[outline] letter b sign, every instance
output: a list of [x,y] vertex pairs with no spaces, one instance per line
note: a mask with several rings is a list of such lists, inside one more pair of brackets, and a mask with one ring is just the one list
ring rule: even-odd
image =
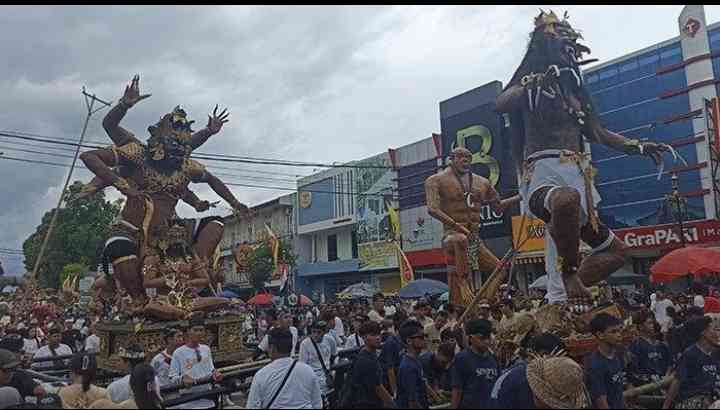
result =
[[[497,186],[500,176],[500,167],[498,161],[490,155],[493,143],[493,138],[489,129],[482,125],[474,125],[458,130],[456,136],[456,143],[454,146],[470,149],[473,153],[472,160],[472,164],[481,164],[489,168],[489,179],[493,187]],[[468,139],[479,139],[481,143],[480,149],[474,152],[467,145]]]

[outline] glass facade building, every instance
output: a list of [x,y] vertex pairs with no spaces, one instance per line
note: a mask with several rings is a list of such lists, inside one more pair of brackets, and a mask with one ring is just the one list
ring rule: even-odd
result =
[[688,167],[673,163],[670,154],[665,155],[665,171],[658,181],[658,169],[649,157],[628,156],[598,144],[592,144],[591,149],[593,160],[598,171],[596,186],[603,199],[598,209],[602,219],[607,225],[614,229],[673,223],[676,217],[665,198],[671,190],[671,169],[677,169],[681,190],[688,198],[685,220],[705,219],[706,213],[703,195],[701,169],[710,165],[699,161],[695,144],[697,139],[704,136],[694,133],[692,119],[685,118],[691,111],[686,72],[682,65],[683,57],[680,39],[653,47],[647,51],[632,54],[615,60],[610,64],[590,69],[585,72],[585,80],[602,123],[609,129],[630,138],[646,139],[657,142],[672,144],[688,163]]

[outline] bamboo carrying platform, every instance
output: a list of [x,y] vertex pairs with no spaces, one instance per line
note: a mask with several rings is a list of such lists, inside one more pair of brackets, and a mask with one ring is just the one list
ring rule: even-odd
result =
[[[181,321],[171,321],[146,324],[136,331],[135,323],[104,322],[98,323],[96,327],[97,333],[100,339],[100,351],[97,356],[99,368],[109,371],[121,371],[119,353],[119,347],[127,348],[130,344],[136,343],[143,347],[147,361],[151,360],[155,355],[164,349],[166,345],[163,337],[165,328],[186,328],[188,324],[186,320]],[[206,336],[204,342],[210,346],[215,363],[244,361],[253,355],[245,346],[242,339],[242,332],[243,316],[229,315],[221,318],[208,318],[205,322]]]

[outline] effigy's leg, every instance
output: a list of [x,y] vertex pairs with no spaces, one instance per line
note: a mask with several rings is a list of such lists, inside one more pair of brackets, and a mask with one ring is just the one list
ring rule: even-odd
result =
[[224,230],[224,225],[221,218],[217,217],[209,217],[202,219],[199,223],[198,231],[195,238],[193,248],[198,256],[208,268],[208,272],[212,275],[213,282],[216,284],[223,282],[221,275],[215,272],[212,268],[214,253],[222,238]]
[[454,233],[447,236],[443,242],[444,249],[447,254],[454,257],[456,270],[455,272],[448,275],[449,295],[449,300],[451,304],[466,306],[472,301],[473,297],[472,287],[470,285],[470,269],[468,255],[468,240],[466,236],[460,233]]
[[579,252],[580,242],[581,212],[581,199],[580,194],[576,189],[568,187],[556,187],[547,193],[546,208],[549,212],[550,216],[549,232],[557,248],[558,256],[558,264],[562,274],[562,278],[569,302],[576,302],[583,299],[588,303],[592,293],[585,286],[577,273],[580,262],[580,256]]
[[199,257],[204,260],[211,260],[216,248],[221,241],[224,230],[224,225],[221,218],[217,217],[209,217],[207,218],[203,218],[199,223],[198,231],[195,238],[193,248]]
[[104,251],[104,257],[113,264],[113,276],[124,290],[132,297],[132,299],[140,304],[145,301],[146,297],[141,269],[142,264],[138,254],[137,242],[130,235],[126,236],[121,234],[111,233],[111,237],[106,243]]
[[618,239],[614,235],[607,227],[601,224],[597,233],[588,223],[581,231],[581,236],[584,242],[588,244],[593,250],[592,254],[584,258],[577,274],[586,286],[591,286],[608,278],[611,274],[619,269],[624,265],[626,257],[625,253],[626,249],[625,245]]

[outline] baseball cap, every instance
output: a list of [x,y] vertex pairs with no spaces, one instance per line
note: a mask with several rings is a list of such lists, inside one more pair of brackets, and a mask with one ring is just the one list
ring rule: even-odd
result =
[[20,362],[16,354],[6,349],[0,349],[0,368],[5,369],[11,369],[19,366]]

